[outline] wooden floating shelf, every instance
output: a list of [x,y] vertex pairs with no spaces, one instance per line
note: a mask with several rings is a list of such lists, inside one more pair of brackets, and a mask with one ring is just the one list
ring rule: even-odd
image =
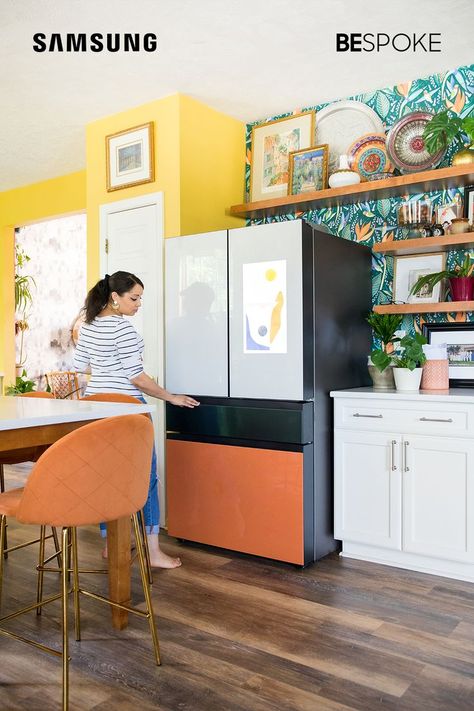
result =
[[361,202],[369,200],[378,200],[395,197],[402,197],[413,192],[424,192],[460,187],[474,182],[474,163],[466,165],[453,166],[380,180],[360,183],[360,184],[305,193],[298,195],[287,195],[282,197],[250,203],[246,203],[232,206],[228,212],[232,215],[256,219],[278,214],[282,215]]
[[380,253],[388,255],[402,255],[421,254],[433,252],[445,252],[457,249],[463,247],[474,249],[474,231],[460,234],[401,240],[391,241],[387,241],[375,244],[371,250],[375,253]]
[[474,301],[454,301],[449,302],[412,304],[391,304],[377,305],[373,307],[374,312],[382,314],[397,314],[420,313],[450,313],[474,311]]

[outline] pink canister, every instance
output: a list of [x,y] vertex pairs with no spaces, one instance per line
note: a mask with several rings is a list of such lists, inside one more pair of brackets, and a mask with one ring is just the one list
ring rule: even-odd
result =
[[447,359],[433,359],[426,361],[423,367],[421,386],[422,390],[449,390],[449,363]]

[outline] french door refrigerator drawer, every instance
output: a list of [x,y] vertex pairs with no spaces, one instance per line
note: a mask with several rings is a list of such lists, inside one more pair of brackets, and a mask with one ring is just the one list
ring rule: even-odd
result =
[[258,442],[272,442],[284,444],[305,444],[313,442],[313,402],[293,402],[237,399],[227,398],[202,398],[200,406],[194,409],[182,408],[167,405],[167,431],[171,433],[220,438],[231,438],[235,440],[250,440]]

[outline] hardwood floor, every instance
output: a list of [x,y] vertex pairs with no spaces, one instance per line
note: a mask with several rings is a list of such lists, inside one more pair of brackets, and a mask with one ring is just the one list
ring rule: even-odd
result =
[[[158,709],[164,711],[466,711],[474,710],[474,585],[331,556],[306,570],[191,544],[181,545],[163,536],[166,549],[183,557],[182,569],[156,572],[152,594],[160,633],[162,667],[154,666],[147,622],[132,617],[127,631],[112,630],[109,609],[91,600],[81,600],[82,642],[71,641],[71,710],[118,711]],[[60,709],[60,661],[20,643],[1,636],[0,709],[40,711]],[[6,564],[4,594],[5,612],[34,597],[36,546],[12,554]],[[33,613],[10,623],[10,628],[49,641],[59,641],[59,607],[54,603],[38,619]],[[100,566],[101,541],[95,528],[78,532],[82,564]],[[25,527],[9,526],[10,545],[24,539],[32,533]],[[9,487],[22,482],[27,466],[11,468],[7,479]],[[87,576],[87,586],[105,590],[105,576]],[[133,571],[134,600],[141,600],[138,573]],[[56,575],[48,575],[48,590],[53,590],[58,583]]]

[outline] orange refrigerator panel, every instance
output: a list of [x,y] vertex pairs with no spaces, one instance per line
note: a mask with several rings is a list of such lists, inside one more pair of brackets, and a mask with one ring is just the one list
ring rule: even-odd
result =
[[175,439],[167,439],[167,495],[168,531],[173,536],[184,539],[302,565],[304,565],[303,453],[299,452],[215,444]]

